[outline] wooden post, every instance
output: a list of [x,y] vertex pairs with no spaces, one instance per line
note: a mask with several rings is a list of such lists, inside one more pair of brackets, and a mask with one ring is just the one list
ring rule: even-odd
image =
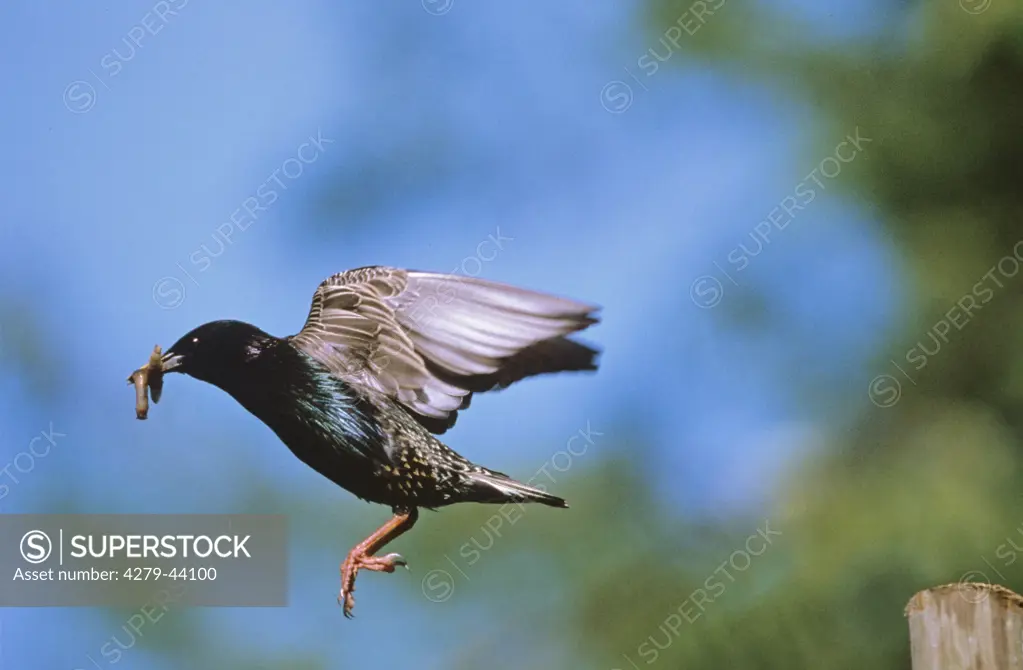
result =
[[911,642],[912,670],[1023,670],[1023,597],[1002,586],[968,582],[930,588],[915,594],[908,603],[905,613],[909,620]]

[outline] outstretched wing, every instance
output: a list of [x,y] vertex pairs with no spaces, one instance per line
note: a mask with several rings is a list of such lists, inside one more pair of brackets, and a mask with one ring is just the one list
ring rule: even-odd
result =
[[373,388],[397,400],[432,432],[441,433],[454,424],[458,410],[467,407],[472,394],[506,386],[532,375],[571,370],[595,370],[597,351],[565,336],[598,322],[594,306],[476,278],[375,266],[346,271],[326,279],[316,290],[305,326],[290,341],[347,382]]

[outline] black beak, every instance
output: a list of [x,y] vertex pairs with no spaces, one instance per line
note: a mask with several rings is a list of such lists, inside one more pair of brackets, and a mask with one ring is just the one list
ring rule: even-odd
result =
[[167,351],[161,358],[162,372],[169,372],[180,366],[183,361],[183,356],[176,354],[172,351]]

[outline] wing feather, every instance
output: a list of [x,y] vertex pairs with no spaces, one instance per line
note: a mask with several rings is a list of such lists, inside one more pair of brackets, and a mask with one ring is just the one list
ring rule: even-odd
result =
[[596,306],[476,278],[376,266],[351,270],[329,277],[316,290],[304,328],[290,340],[348,382],[371,388],[397,400],[431,431],[441,433],[455,423],[458,410],[468,407],[471,394],[504,387],[525,377],[567,370],[595,370],[597,350],[565,337],[598,322]]

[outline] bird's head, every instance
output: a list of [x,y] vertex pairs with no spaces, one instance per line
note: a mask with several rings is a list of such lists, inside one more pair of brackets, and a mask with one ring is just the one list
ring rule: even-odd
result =
[[163,354],[162,363],[164,372],[174,372],[183,373],[223,388],[233,382],[244,382],[244,375],[239,376],[239,372],[244,370],[247,363],[260,354],[270,342],[276,339],[248,323],[230,320],[222,320],[203,324],[184,335]]

